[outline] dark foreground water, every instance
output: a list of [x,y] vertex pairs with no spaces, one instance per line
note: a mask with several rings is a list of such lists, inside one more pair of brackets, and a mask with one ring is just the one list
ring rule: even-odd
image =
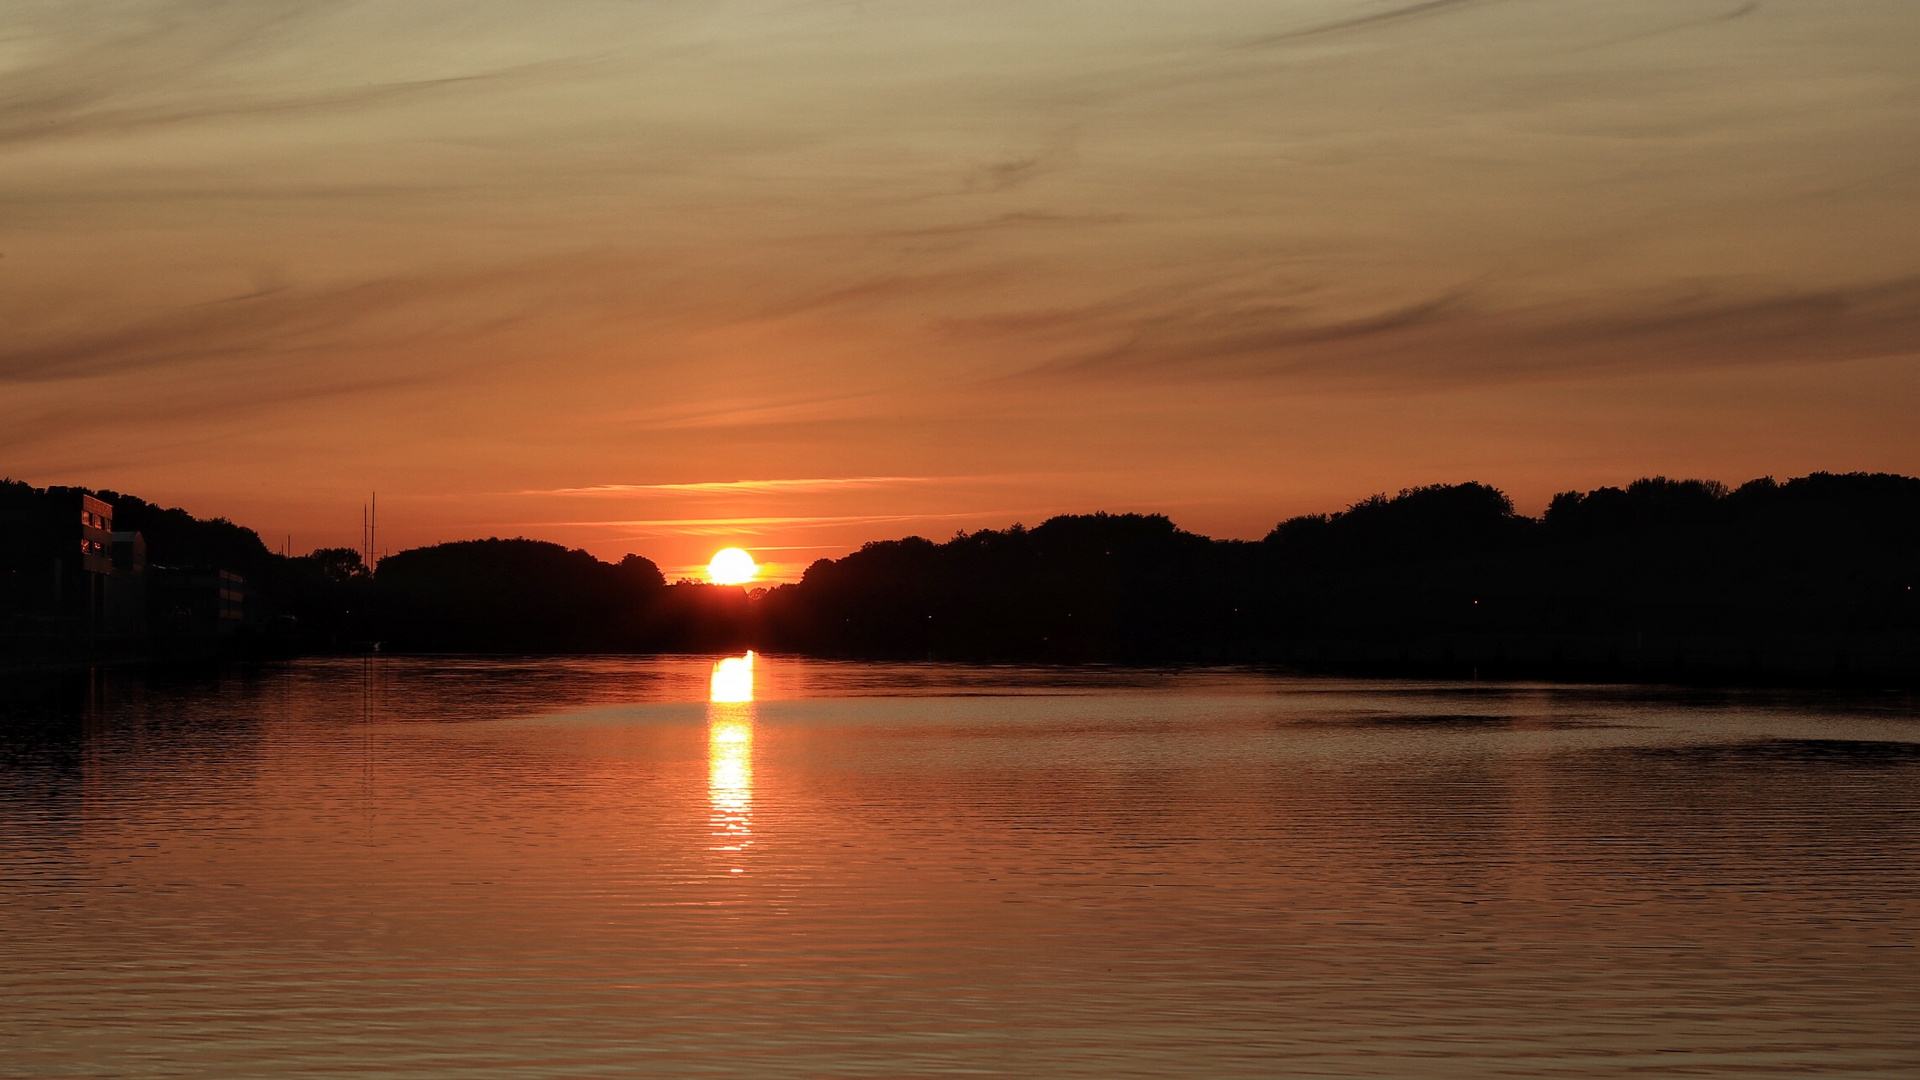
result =
[[528,662],[326,661],[199,679],[104,678],[60,708],[1,712],[0,755],[0,1075],[109,1077],[1026,1076],[1033,1077],[1920,1076],[1920,721],[1909,699],[1846,702],[1633,690],[1321,681],[1236,673],[1158,674],[831,664],[760,658],[753,703],[707,701],[744,694],[734,672],[711,684],[711,659]]

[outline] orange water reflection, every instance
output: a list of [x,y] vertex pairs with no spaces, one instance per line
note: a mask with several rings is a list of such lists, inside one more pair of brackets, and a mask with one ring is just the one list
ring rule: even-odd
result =
[[[727,657],[715,663],[711,678],[709,704],[709,795],[711,831],[714,841],[709,850],[729,853],[736,864],[752,844],[753,747],[753,682],[754,654],[750,652],[741,657]],[[744,866],[729,866],[732,873],[744,873]]]
[[1002,1066],[1061,1080],[1183,1076],[1251,1080],[1295,1074],[1452,1079],[1504,1074],[1589,1079],[1637,1071],[1733,1080],[1762,1075],[1906,1076],[1919,1059],[1920,757],[1910,703],[1819,705],[1789,694],[1672,695],[1653,688],[1351,683],[1260,674],[853,664],[756,656],[755,702],[694,703],[701,658],[322,658],[187,679],[110,667],[72,722],[0,711],[0,1052],[6,1075],[340,1075],[346,1062],[391,1080],[631,1071],[683,1076],[732,1070],[774,1077],[918,1075]]

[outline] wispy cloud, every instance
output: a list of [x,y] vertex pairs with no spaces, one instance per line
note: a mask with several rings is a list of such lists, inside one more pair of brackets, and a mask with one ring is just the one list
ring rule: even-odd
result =
[[[1697,284],[1577,302],[1501,308],[1492,298],[1467,287],[1373,315],[1325,323],[1291,306],[1259,305],[1207,309],[1178,307],[1120,322],[1119,343],[1038,366],[1009,380],[1126,377],[1145,381],[1283,379],[1433,387],[1771,364],[1854,360],[1920,351],[1920,277],[1842,287],[1757,291],[1750,286]],[[1081,318],[1115,327],[1108,312],[1054,314],[1064,324]]]
[[641,530],[637,535],[716,535],[731,531],[762,528],[790,529],[928,521],[990,518],[1020,512],[1008,510],[976,510],[964,512],[874,515],[780,516],[650,519],[515,523],[517,527],[568,527],[621,528]]
[[1452,10],[1486,3],[1491,0],[1423,0],[1370,14],[1329,21],[1310,26],[1262,36],[1246,44],[1257,47],[1270,46],[1348,32],[1381,27],[1448,13]]
[[845,489],[954,482],[978,478],[952,477],[864,476],[860,477],[775,479],[648,484],[608,484],[566,488],[521,490],[502,494],[529,496],[597,496],[601,495],[802,493],[825,492]]

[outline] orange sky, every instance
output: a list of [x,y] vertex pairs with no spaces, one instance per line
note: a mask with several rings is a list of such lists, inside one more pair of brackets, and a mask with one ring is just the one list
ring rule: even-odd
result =
[[1920,7],[1907,0],[1322,0],[787,2],[129,3],[111,10],[8,2],[0,71],[0,472],[34,482],[111,487],[241,521],[297,548],[356,543],[365,493],[380,490],[384,548],[493,534],[547,537],[612,557],[638,550],[676,574],[726,543],[749,547],[783,574],[868,539],[1004,525],[1077,510],[1157,510],[1210,535],[1260,536],[1278,519],[1412,484],[1480,478],[1536,511],[1552,492],[1660,473],[1737,480],[1821,469],[1920,469]]

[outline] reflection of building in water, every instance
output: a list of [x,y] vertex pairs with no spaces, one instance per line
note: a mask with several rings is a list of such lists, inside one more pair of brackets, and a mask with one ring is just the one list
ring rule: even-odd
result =
[[[741,853],[751,846],[753,702],[753,653],[724,659],[714,665],[710,689],[709,722],[709,781],[710,821],[715,842],[710,850]],[[730,867],[734,873],[743,872],[743,866]]]

